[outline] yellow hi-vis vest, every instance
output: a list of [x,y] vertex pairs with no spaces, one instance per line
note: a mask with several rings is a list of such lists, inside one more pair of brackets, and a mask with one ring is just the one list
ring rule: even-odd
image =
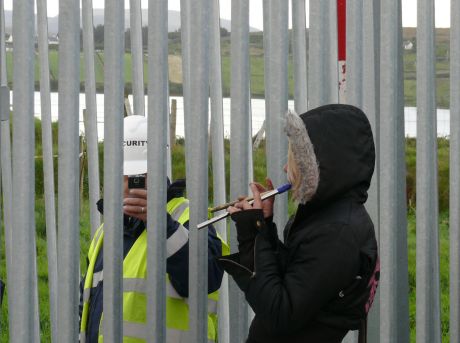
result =
[[[133,245],[123,261],[123,343],[147,343],[147,298],[146,294],[147,282],[146,266],[147,262],[147,230],[144,230]],[[180,343],[188,341],[189,317],[188,299],[180,296],[174,288],[167,277],[166,292],[166,325],[168,343]],[[80,343],[85,343],[89,308],[90,292],[91,288],[97,286],[98,282],[102,279],[102,275],[94,275],[94,266],[103,242],[103,224],[96,232],[89,248],[88,257],[89,263],[84,285],[83,298],[83,307],[80,330]],[[208,294],[208,343],[216,342],[218,330],[217,313],[218,291]],[[182,197],[170,200],[167,204],[167,211],[171,217],[182,225],[189,220],[189,213],[188,200]],[[222,244],[222,255],[229,255],[229,249],[225,242],[220,237]],[[103,342],[102,318],[101,319],[98,342]]]

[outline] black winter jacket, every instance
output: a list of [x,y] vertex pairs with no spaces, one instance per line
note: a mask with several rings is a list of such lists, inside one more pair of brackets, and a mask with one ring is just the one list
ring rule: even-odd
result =
[[355,107],[343,105],[327,105],[301,115],[313,144],[320,171],[320,180],[316,194],[308,203],[299,207],[284,229],[284,243],[278,240],[276,226],[270,219],[264,220],[262,210],[253,210],[238,212],[232,215],[238,230],[239,253],[220,258],[221,263],[243,291],[248,302],[256,314],[251,326],[247,342],[279,343],[340,343],[349,329],[358,329],[362,321],[363,292],[366,288],[360,278],[371,273],[377,259],[377,246],[373,225],[364,205],[374,168],[375,156],[371,128],[365,115]]

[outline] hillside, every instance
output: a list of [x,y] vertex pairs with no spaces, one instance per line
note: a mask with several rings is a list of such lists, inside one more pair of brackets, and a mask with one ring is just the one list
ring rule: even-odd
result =
[[[180,27],[180,12],[171,10],[168,13],[168,31],[170,32],[177,31]],[[94,12],[93,20],[94,26],[103,25],[104,23],[104,9],[94,9],[93,14]],[[48,18],[48,29],[50,35],[56,35],[58,32],[58,16]],[[12,29],[12,11],[5,11],[5,22],[6,32],[11,35]],[[143,8],[142,13],[142,26],[148,26],[148,10]],[[231,20],[221,19],[221,26],[229,31],[231,27]],[[125,11],[125,27],[128,28],[130,27],[130,14],[129,9]],[[258,31],[258,29],[250,28],[250,31],[253,32]]]
[[[449,58],[449,29],[436,29],[436,57],[437,107],[442,108],[449,108],[449,82],[450,65]],[[250,32],[249,42],[250,48],[251,92],[253,98],[264,98],[264,65],[263,32]],[[404,51],[404,82],[405,106],[416,106],[416,59],[417,45],[415,28],[405,28],[403,35],[404,43],[412,42],[412,48]],[[169,33],[169,61],[170,89],[171,95],[182,95],[182,71],[181,38],[180,32],[175,31]],[[224,96],[230,96],[231,42],[231,34],[225,29],[221,29],[221,46],[223,89]],[[96,79],[98,92],[103,92],[104,53],[101,47],[97,45],[101,49],[96,54]],[[53,92],[57,90],[58,61],[57,50],[50,50],[51,85]],[[126,92],[131,94],[131,67],[130,44],[126,43],[125,76]],[[289,56],[288,76],[289,82],[289,97],[293,98],[293,84],[292,53],[290,49]],[[7,53],[8,75],[11,87],[12,67],[12,52]],[[84,65],[82,65],[81,76],[81,89],[84,90]],[[37,66],[36,71],[36,87],[38,91],[39,70]],[[145,54],[145,70],[147,70],[147,58]]]

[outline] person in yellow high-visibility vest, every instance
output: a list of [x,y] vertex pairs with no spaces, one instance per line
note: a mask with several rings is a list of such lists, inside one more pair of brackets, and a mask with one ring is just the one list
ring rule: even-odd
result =
[[[146,343],[147,329],[146,267],[147,259],[147,191],[142,183],[147,170],[147,119],[142,116],[131,116],[124,119],[124,198],[123,202],[124,222],[123,249],[123,343]],[[186,342],[189,328],[188,321],[188,277],[189,273],[188,246],[188,229],[189,213],[188,200],[183,197],[186,181],[180,180],[171,184],[168,179],[168,187],[166,211],[167,219],[167,266],[166,309],[167,343]],[[103,242],[104,234],[103,225],[95,232],[88,253],[88,267],[87,272],[80,285],[81,294],[80,311],[80,342],[93,343],[103,341],[102,319],[103,315]],[[208,342],[217,342],[217,312],[218,290],[222,281],[223,271],[215,258],[228,253],[228,247],[218,236],[212,227],[208,231]],[[138,175],[129,186],[128,175]],[[98,205],[101,212],[103,212],[103,204],[101,200]]]

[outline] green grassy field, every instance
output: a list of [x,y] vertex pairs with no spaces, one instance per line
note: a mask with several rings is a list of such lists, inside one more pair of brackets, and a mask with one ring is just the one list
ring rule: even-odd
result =
[[[449,108],[449,29],[436,29],[436,59],[437,107],[442,108]],[[251,91],[253,98],[264,98],[264,63],[263,36],[261,32],[255,32],[250,34],[249,42],[250,46],[250,57]],[[416,106],[416,31],[412,28],[404,28],[404,41],[414,41],[414,49],[404,51],[404,89],[406,106]],[[169,39],[169,47],[170,63],[169,67],[170,77],[170,94],[175,95],[182,95],[181,47],[179,38]],[[224,96],[230,96],[230,74],[231,70],[230,55],[230,36],[222,36],[221,42],[223,92]],[[100,51],[95,54],[96,87],[98,92],[103,92],[104,71],[104,52]],[[58,50],[49,50],[51,89],[57,91],[58,75]],[[124,57],[125,75],[125,92],[131,94],[132,67],[131,54],[127,52]],[[288,74],[289,96],[292,100],[294,89],[292,63],[292,54],[290,50],[288,62]],[[11,87],[13,68],[13,56],[10,50],[7,55],[8,79]],[[85,69],[83,54],[80,59],[81,65],[80,77],[82,90],[84,89]],[[39,69],[38,56],[36,56],[35,71],[36,89],[39,89]],[[144,56],[144,74],[147,88],[147,56]]]

